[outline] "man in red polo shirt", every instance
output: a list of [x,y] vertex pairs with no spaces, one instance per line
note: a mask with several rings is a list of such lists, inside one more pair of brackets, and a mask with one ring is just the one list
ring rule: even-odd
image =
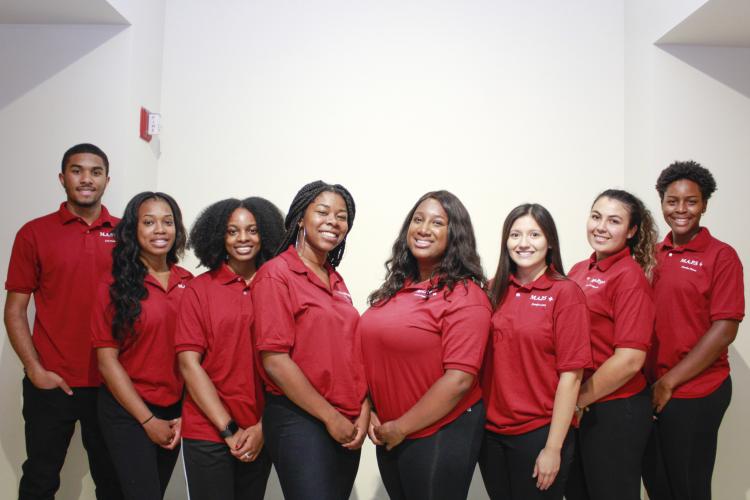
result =
[[[57,211],[29,222],[19,230],[14,243],[5,287],[7,291],[4,318],[10,342],[23,365],[26,375],[23,380],[23,411],[27,454],[19,489],[19,500],[53,498],[60,484],[59,476],[76,423],[80,420],[83,445],[87,452],[98,500],[122,499],[119,483],[100,432],[96,411],[96,395],[100,380],[90,337],[90,308],[98,282],[111,272],[112,229],[120,219],[111,216],[100,201],[109,181],[109,163],[105,152],[91,144],[77,144],[64,153],[59,180],[68,198]],[[26,311],[33,294],[36,311],[32,336]]]

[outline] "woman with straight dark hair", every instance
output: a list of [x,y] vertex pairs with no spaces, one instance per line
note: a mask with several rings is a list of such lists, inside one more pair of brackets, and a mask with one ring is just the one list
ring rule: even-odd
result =
[[359,329],[370,396],[377,412],[372,413],[369,436],[377,446],[378,466],[388,494],[393,499],[466,499],[481,445],[485,411],[477,378],[482,362],[489,333],[491,306],[483,288],[485,281],[476,247],[473,227],[467,210],[457,197],[448,191],[432,191],[422,196],[407,214],[386,265],[387,272],[384,284],[370,296],[370,307],[360,320]]
[[183,385],[177,370],[174,346],[174,333],[179,303],[192,274],[176,264],[185,247],[186,237],[179,206],[169,195],[157,192],[144,192],[135,196],[127,205],[121,221],[114,230],[112,281],[102,285],[92,311],[92,337],[103,381],[98,400],[98,411],[103,435],[117,471],[125,498],[131,500],[162,500],[178,456],[181,434],[181,404]]
[[501,252],[496,273],[491,282],[490,297],[495,309],[492,318],[492,333],[482,377],[482,387],[487,413],[484,440],[479,462],[485,485],[492,500],[562,499],[566,480],[573,458],[575,443],[571,425],[584,367],[592,367],[588,311],[584,294],[575,282],[565,277],[554,219],[542,205],[525,203],[512,210],[503,223]]
[[592,499],[623,500],[640,499],[641,462],[648,437],[652,417],[646,380],[642,370],[651,341],[654,322],[654,306],[649,281],[655,262],[653,250],[656,237],[656,227],[650,213],[639,199],[626,191],[610,189],[597,196],[591,208],[586,227],[588,242],[594,251],[590,258],[575,265],[568,276],[577,282],[585,293],[590,314],[593,369],[585,371],[578,402],[580,424],[578,440],[583,479],[579,475],[569,480],[565,497],[571,500],[586,498],[585,489]]
[[284,496],[288,500],[345,500],[349,498],[359,465],[360,449],[367,431],[370,412],[361,360],[361,352],[355,329],[359,316],[341,276],[335,269],[343,257],[346,239],[355,218],[355,205],[350,193],[341,185],[317,181],[306,185],[295,196],[285,220],[286,231],[275,257],[260,268],[251,287],[255,314],[253,329],[257,349],[262,357],[261,374],[268,393],[263,419],[265,444],[277,472]]
[[278,208],[263,198],[254,197],[242,200],[229,198],[212,204],[201,213],[191,229],[189,243],[202,265],[210,269],[190,282],[181,304],[175,342],[179,366],[188,392],[183,407],[183,453],[187,483],[191,500],[261,500],[264,496],[272,462],[263,447],[262,416],[264,397],[250,329],[255,314],[250,293],[250,285],[258,269],[273,256],[283,233],[283,218]]
[[732,389],[727,348],[734,340],[745,313],[743,269],[736,251],[729,245],[713,237],[700,223],[709,199],[716,189],[716,183],[710,171],[694,161],[674,162],[661,172],[656,184],[663,216],[671,231],[659,245],[653,283],[654,298],[657,309],[654,345],[649,357],[649,373],[652,383],[652,405],[657,416],[644,463],[644,482],[651,500],[677,499],[706,500],[711,498],[712,477],[717,448],[718,431],[731,399]]

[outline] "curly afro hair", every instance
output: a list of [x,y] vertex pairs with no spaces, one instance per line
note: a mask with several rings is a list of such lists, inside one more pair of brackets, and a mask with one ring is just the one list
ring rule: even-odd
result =
[[245,208],[252,213],[256,220],[261,242],[261,249],[256,258],[256,269],[272,258],[283,234],[283,216],[279,209],[271,202],[261,197],[251,197],[241,200],[232,198],[219,201],[204,209],[191,228],[188,245],[193,250],[201,265],[213,270],[218,268],[226,259],[225,238],[227,227],[227,222],[234,211],[239,208]]
[[694,182],[698,185],[704,200],[707,201],[716,190],[717,186],[714,178],[710,171],[695,161],[678,161],[671,164],[660,173],[655,186],[659,195],[662,200],[669,185],[674,182],[682,179],[686,179]]

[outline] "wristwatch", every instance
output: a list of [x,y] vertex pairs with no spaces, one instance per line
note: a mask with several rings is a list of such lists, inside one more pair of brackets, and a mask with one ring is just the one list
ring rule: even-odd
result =
[[219,432],[220,436],[225,439],[233,436],[239,429],[238,425],[231,419],[227,424],[225,428]]

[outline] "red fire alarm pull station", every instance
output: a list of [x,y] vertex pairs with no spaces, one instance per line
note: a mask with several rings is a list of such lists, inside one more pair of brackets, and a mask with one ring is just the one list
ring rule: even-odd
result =
[[153,135],[158,135],[160,132],[160,119],[161,115],[157,113],[152,113],[142,107],[140,115],[140,137],[147,142],[151,141]]

